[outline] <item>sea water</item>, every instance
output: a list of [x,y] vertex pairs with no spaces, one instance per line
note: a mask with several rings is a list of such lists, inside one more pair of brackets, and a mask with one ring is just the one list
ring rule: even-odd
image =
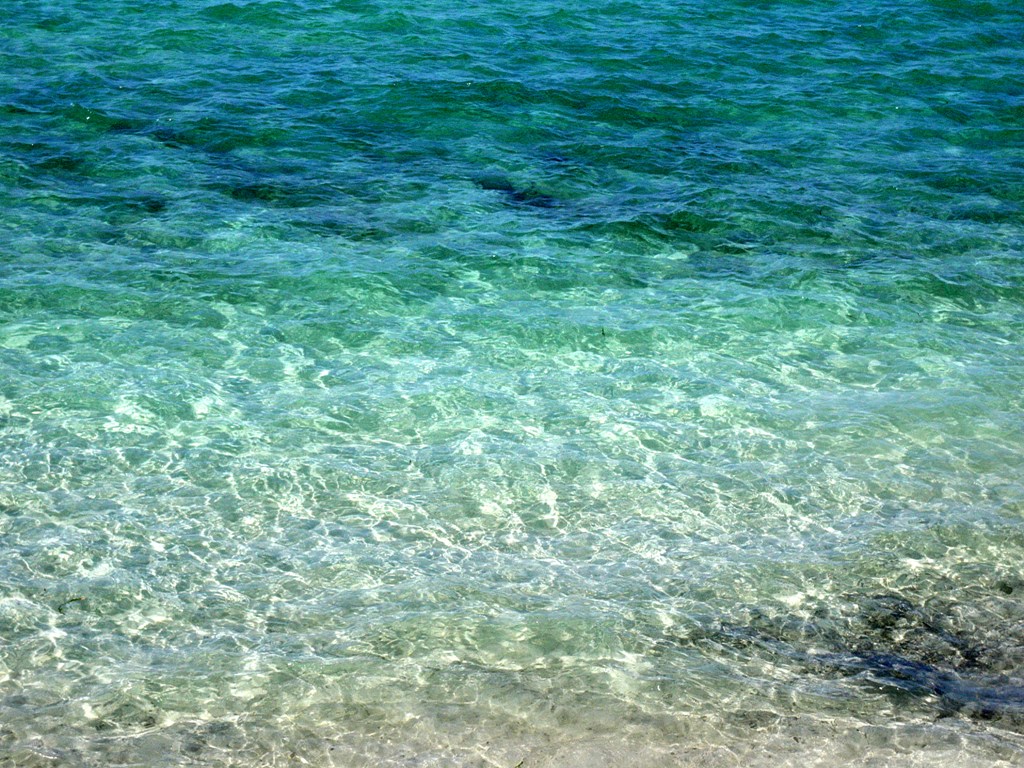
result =
[[1020,764],[1024,756],[1024,15],[1015,0],[484,1],[7,0],[0,40],[0,761],[2,766],[298,765],[448,766]]

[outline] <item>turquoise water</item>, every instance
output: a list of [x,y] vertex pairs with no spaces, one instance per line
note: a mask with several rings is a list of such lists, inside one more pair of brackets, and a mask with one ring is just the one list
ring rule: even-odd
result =
[[281,765],[451,766],[1020,764],[1024,752],[1024,24],[1019,5],[1008,2],[547,2],[167,2],[11,0],[0,34],[0,765],[16,766]]

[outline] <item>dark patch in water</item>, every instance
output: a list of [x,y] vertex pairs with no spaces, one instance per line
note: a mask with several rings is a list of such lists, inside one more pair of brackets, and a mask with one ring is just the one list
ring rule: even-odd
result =
[[58,354],[68,351],[73,346],[73,342],[68,338],[60,334],[41,334],[36,336],[28,343],[27,347],[30,351],[46,354]]
[[510,193],[511,199],[515,202],[524,205],[539,208],[551,208],[557,206],[557,200],[551,196],[531,190],[516,190]]
[[142,213],[155,214],[162,212],[167,208],[167,203],[164,199],[154,196],[143,196],[138,198],[124,201],[124,207],[128,210]]
[[107,224],[119,225],[140,220],[162,213],[167,208],[168,203],[163,197],[153,194],[141,194],[133,197],[126,197],[118,195],[105,195],[97,196],[85,195],[74,197],[63,197],[64,202],[75,205],[101,207],[103,211],[103,219]]
[[230,188],[230,196],[234,199],[247,202],[254,201],[272,204],[277,204],[287,201],[290,197],[289,190],[271,183],[257,183],[243,184]]
[[388,238],[388,232],[380,228],[347,219],[330,216],[315,216],[307,219],[296,219],[288,222],[288,225],[324,236],[341,237],[354,241],[380,241]]
[[53,171],[65,173],[73,173],[78,171],[85,165],[85,161],[81,158],[73,155],[62,153],[45,158],[34,165],[34,169],[45,172]]
[[996,587],[1003,595],[1012,595],[1015,591],[1021,587],[1021,583],[1015,583],[1007,579],[1001,579],[996,583]]
[[101,131],[129,132],[138,130],[143,126],[140,122],[119,116],[110,115],[103,111],[76,103],[65,109],[60,113],[66,118]]
[[235,24],[250,24],[258,26],[281,24],[285,17],[277,11],[276,4],[270,3],[253,4],[249,3],[239,4],[228,2],[207,7],[199,11],[199,15],[216,22]]
[[669,213],[656,213],[642,214],[630,219],[617,219],[592,221],[581,224],[575,229],[589,234],[645,244],[659,248],[667,244],[678,242],[692,242],[708,247],[716,244],[720,237],[716,238],[716,234],[725,232],[724,224],[716,218],[704,215],[698,211],[681,210]]
[[258,179],[229,185],[221,182],[210,184],[209,188],[225,194],[240,202],[256,203],[271,207],[284,208],[300,208],[326,204],[332,200],[332,194],[328,189],[314,184],[290,180]]
[[170,148],[179,149],[188,147],[189,143],[181,132],[168,128],[157,128],[150,133],[153,139]]
[[48,31],[52,31],[70,26],[74,21],[72,17],[66,14],[61,14],[63,15],[42,19],[35,24],[36,28]]
[[234,123],[204,116],[188,126],[175,128],[165,126],[154,128],[150,125],[143,129],[138,127],[138,133],[148,136],[170,148],[181,149],[196,149],[214,155],[225,155],[239,149],[252,148],[264,148],[276,145],[280,136],[272,127],[259,127],[254,129],[240,121]]
[[[770,616],[754,608],[746,624],[723,623],[716,629],[691,639],[782,657],[819,676],[849,678],[893,697],[912,697],[937,708],[942,715],[956,714],[980,720],[999,720],[1005,727],[1024,728],[1024,685],[1015,675],[1014,650],[1019,642],[1015,632],[1007,632],[1005,653],[990,647],[991,637],[981,637],[989,627],[948,627],[948,619],[899,595],[881,594],[847,597],[857,605],[854,616],[829,617],[826,610],[817,620],[780,615]],[[995,583],[994,588],[1006,596],[1006,580]]]
[[6,114],[19,115],[37,115],[42,113],[25,108],[15,104],[4,104],[0,107],[0,111]]
[[1017,727],[1024,725],[1024,685],[1013,683],[1005,677],[990,675],[966,675],[892,653],[869,652],[845,654],[794,654],[794,658],[802,658],[805,663],[845,675],[859,675],[869,683],[892,695],[907,694],[917,697],[936,697],[940,710],[945,714],[959,713],[972,718],[987,720],[1004,720]]
[[532,187],[519,187],[506,177],[498,175],[485,175],[476,180],[477,185],[485,190],[502,192],[506,195],[509,201],[517,204],[540,208],[553,208],[559,203],[554,197],[540,192]]

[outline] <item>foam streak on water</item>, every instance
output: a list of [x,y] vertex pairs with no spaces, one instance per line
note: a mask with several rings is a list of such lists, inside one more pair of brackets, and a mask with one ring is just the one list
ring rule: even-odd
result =
[[1018,764],[1024,760],[1024,217],[1024,21],[1015,2],[596,2],[582,8],[540,0],[473,2],[44,2],[9,1],[0,33],[0,571],[0,765],[491,765]]

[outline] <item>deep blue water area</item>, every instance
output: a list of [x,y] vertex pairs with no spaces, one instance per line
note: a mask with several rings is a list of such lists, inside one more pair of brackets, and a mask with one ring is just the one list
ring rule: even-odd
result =
[[459,766],[1015,765],[1024,757],[1024,10],[1010,0],[819,2],[433,2],[8,0],[0,30],[0,764],[16,766],[268,765]]

